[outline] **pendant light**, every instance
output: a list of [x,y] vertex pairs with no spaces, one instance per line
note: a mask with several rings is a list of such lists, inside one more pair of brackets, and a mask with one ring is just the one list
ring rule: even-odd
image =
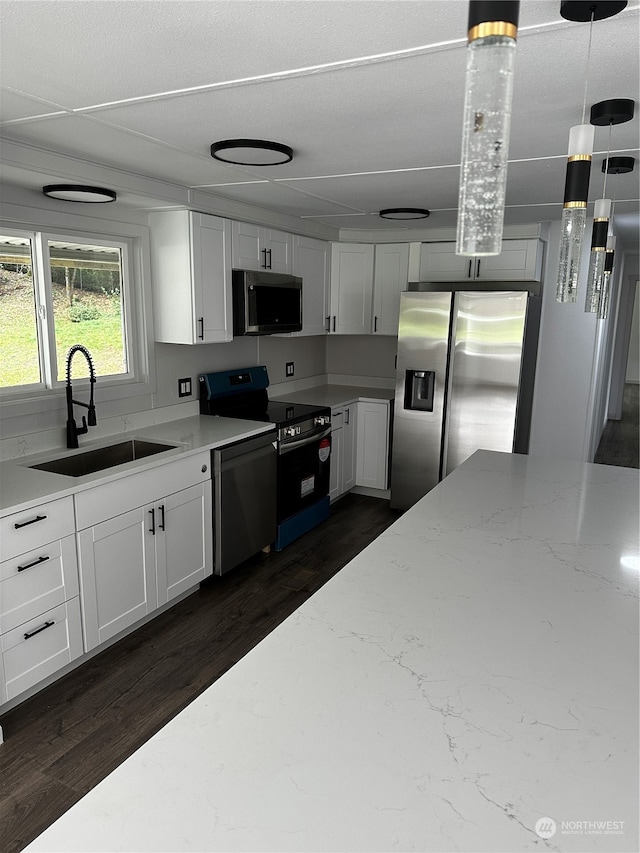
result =
[[605,197],[607,180],[608,168],[604,168],[604,163],[608,163],[609,157],[612,125],[632,120],[634,111],[634,102],[628,99],[612,99],[595,104],[591,109],[591,124],[598,126],[609,125],[609,135],[607,149],[607,157],[603,164],[604,178],[603,197],[595,202],[591,249],[585,301],[585,313],[599,313],[606,259],[611,207],[611,201]]
[[[598,309],[598,319],[607,319],[610,299],[612,274],[614,266],[615,255],[616,237],[609,233],[607,240],[604,265],[600,290],[600,301]],[[629,173],[634,170],[635,158],[626,156],[608,157],[602,164],[603,173],[616,175]],[[613,219],[616,196],[614,191],[614,195],[609,223],[610,233],[613,225]]]
[[504,213],[514,64],[520,3],[485,0],[469,0],[467,61],[457,230],[456,253],[462,255],[496,255],[501,253]]
[[560,12],[564,18],[571,21],[590,22],[582,116],[582,123],[571,128],[570,132],[561,229],[560,252],[556,293],[556,302],[576,302],[583,240],[586,223],[586,214],[594,134],[594,126],[585,123],[587,90],[593,22],[613,16],[625,8],[627,2],[590,2],[586,0],[562,0]]

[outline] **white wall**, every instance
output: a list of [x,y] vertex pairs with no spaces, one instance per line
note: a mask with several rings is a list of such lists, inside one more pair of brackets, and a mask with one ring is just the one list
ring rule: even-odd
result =
[[587,221],[578,299],[576,303],[556,303],[555,298],[556,279],[559,254],[559,223],[552,224],[548,244],[537,367],[535,382],[529,453],[533,455],[592,461],[602,427],[603,396],[607,394],[612,336],[606,333],[616,311],[611,311],[609,320],[598,320],[596,315],[584,313],[584,301],[590,244],[591,222]]
[[636,278],[635,285],[635,293],[633,299],[633,304],[632,319],[627,363],[625,377],[626,382],[640,384],[640,283]]

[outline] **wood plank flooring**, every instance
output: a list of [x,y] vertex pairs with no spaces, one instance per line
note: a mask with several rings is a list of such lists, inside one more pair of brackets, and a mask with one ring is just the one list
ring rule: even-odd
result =
[[626,383],[624,391],[621,421],[608,420],[594,459],[597,463],[636,468],[640,467],[639,461],[640,453],[640,426],[639,385]]
[[332,507],[330,519],[278,554],[260,554],[223,578],[212,578],[191,596],[0,718],[6,741],[0,748],[0,850],[4,853],[17,853],[258,643],[398,517],[385,500],[349,494]]

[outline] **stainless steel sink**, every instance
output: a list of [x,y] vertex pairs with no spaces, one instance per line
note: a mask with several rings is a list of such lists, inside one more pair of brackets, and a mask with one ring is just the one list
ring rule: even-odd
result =
[[66,457],[60,457],[56,459],[29,466],[31,468],[56,473],[73,477],[79,477],[153,455],[173,448],[178,445],[165,444],[136,439],[131,439],[118,443]]

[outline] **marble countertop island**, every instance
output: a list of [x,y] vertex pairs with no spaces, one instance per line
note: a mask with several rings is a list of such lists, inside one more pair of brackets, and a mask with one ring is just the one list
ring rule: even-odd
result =
[[33,851],[632,851],[638,850],[638,472],[627,469],[480,451],[428,494],[228,672],[25,849]]

